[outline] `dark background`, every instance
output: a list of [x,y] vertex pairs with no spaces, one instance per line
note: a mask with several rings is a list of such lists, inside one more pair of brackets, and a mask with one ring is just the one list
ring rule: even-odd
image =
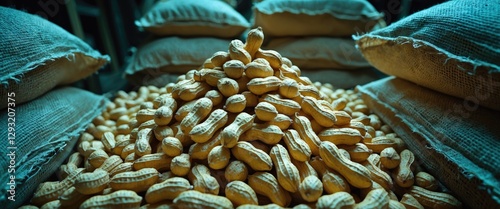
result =
[[[75,84],[81,87],[97,93],[113,91],[128,88],[125,79],[121,79],[126,65],[135,48],[147,38],[147,34],[138,30],[133,22],[139,18],[154,4],[155,0],[1,0],[0,6],[10,7],[43,17],[81,38],[90,45],[104,54],[110,55],[112,62],[99,72],[99,76],[95,75]],[[385,19],[388,25],[408,15],[439,3],[445,2],[447,0],[368,0],[376,9],[385,14]],[[252,0],[237,0],[236,9],[246,17],[250,19]]]

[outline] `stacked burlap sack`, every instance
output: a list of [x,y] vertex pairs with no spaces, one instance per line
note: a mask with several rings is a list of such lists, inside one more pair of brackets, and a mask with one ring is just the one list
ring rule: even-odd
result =
[[109,57],[102,55],[81,40],[54,24],[40,17],[9,8],[0,7],[0,81],[1,85],[0,90],[1,101],[0,105],[0,136],[2,136],[0,164],[1,169],[0,176],[0,205],[4,208],[16,208],[28,200],[35,190],[37,185],[45,181],[55,172],[58,167],[71,153],[78,137],[86,127],[103,109],[108,99],[104,97],[78,88],[63,86],[85,78],[95,72],[109,61]]
[[261,26],[266,36],[266,42],[262,48],[275,50],[283,56],[288,58],[301,69],[304,75],[315,81],[330,83],[339,88],[351,88],[358,84],[368,83],[378,78],[369,67],[370,65],[356,48],[350,35],[368,32],[385,25],[383,18],[383,13],[378,12],[367,0],[319,0],[315,1],[305,0],[292,1],[288,0],[263,0],[253,6],[253,28]]
[[360,50],[368,61],[379,70],[393,76],[358,88],[367,104],[402,137],[424,166],[471,208],[500,208],[500,127],[498,120],[500,113],[500,3],[496,0],[475,1],[471,0],[455,0],[438,5],[414,14],[387,27],[361,36],[354,37]]
[[174,82],[178,75],[201,66],[207,57],[211,57],[214,52],[226,50],[231,40],[240,37],[242,33],[250,27],[250,23],[245,18],[226,2],[218,0],[167,0],[158,2],[136,22],[137,27],[155,36],[139,47],[126,69],[126,77],[133,85],[148,85],[163,86],[170,82]]

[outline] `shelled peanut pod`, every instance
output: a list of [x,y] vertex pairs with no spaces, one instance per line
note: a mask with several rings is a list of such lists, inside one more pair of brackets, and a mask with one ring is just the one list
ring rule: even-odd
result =
[[216,52],[199,68],[180,76],[177,82],[160,87],[144,86],[129,92],[119,91],[100,116],[94,119],[79,139],[76,150],[58,172],[59,182],[46,182],[40,185],[31,201],[31,205],[67,205],[72,200],[83,208],[94,207],[124,208],[131,207],[152,208],[156,207],[255,208],[259,205],[263,208],[338,208],[402,207],[417,208],[437,206],[458,207],[460,202],[440,189],[434,177],[424,172],[414,173],[417,159],[387,124],[369,110],[355,90],[336,89],[330,84],[313,83],[306,77],[301,76],[300,68],[275,51],[261,48],[264,36],[261,27],[250,30],[246,43],[234,39],[225,51]]

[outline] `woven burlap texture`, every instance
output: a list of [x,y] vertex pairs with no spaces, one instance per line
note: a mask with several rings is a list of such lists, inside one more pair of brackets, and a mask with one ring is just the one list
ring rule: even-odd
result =
[[40,17],[17,10],[3,7],[0,7],[0,38],[0,70],[0,109],[6,108],[7,94],[10,92],[16,92],[16,103],[20,104],[35,98],[51,89],[55,86],[74,82],[88,76],[97,70],[109,61],[109,57],[102,55],[77,37],[69,33],[62,28]]
[[473,0],[457,0],[440,4],[412,15],[382,29],[360,36],[355,36],[358,47],[370,63],[382,72],[402,78],[446,94],[469,100],[491,109],[500,110],[500,0],[494,0],[477,1]]
[[[80,134],[85,130],[87,126],[95,117],[101,113],[108,101],[104,96],[96,95],[90,92],[72,87],[62,87],[49,92],[37,99],[15,107],[15,145],[16,149],[8,149],[6,140],[1,148],[2,157],[0,158],[1,174],[1,188],[0,204],[4,208],[16,208],[28,200],[34,192],[38,185],[50,177],[67,158],[71,154]],[[7,199],[9,185],[7,183],[11,174],[16,176],[15,203]],[[7,169],[11,159],[5,155],[11,151],[15,151],[16,156],[15,161],[15,173],[8,173]],[[0,128],[0,136],[8,136],[8,132],[7,123]],[[6,108],[0,116],[1,121],[8,121],[7,109]]]
[[477,105],[473,106],[461,99],[440,93],[399,78],[389,77],[357,88],[370,109],[380,116],[383,121],[391,126],[394,130],[405,142],[410,150],[414,152],[419,163],[448,187],[461,201],[474,208],[500,208],[500,130],[497,122],[500,117],[500,113]]

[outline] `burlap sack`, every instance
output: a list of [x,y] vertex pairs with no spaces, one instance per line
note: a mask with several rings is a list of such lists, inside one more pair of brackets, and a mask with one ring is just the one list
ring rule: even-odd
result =
[[0,7],[0,64],[0,95],[0,109],[4,109],[7,104],[7,94],[10,92],[16,92],[16,104],[21,104],[37,97],[58,85],[62,85],[72,83],[88,76],[95,72],[109,61],[109,57],[102,55],[78,38],[56,25],[40,17],[16,10],[4,7]]
[[461,98],[500,111],[500,0],[455,0],[438,5],[414,14],[382,29],[374,31],[368,34],[354,37],[357,41],[358,47],[370,63],[382,72],[402,78],[443,93]]
[[154,40],[138,48],[131,61],[126,68],[126,77],[128,81],[135,85],[146,85],[163,86],[172,81],[172,79],[166,77],[170,74],[183,74],[190,70],[199,68],[203,64],[206,59],[211,57],[216,51],[227,51],[230,40],[210,37],[186,38],[176,37],[166,37]]
[[[1,126],[0,133],[3,141],[1,149],[0,165],[1,169],[0,176],[0,205],[4,208],[16,208],[30,199],[38,185],[43,182],[54,173],[67,157],[71,154],[80,134],[85,130],[87,126],[95,117],[101,113],[108,101],[105,97],[72,87],[62,87],[49,92],[37,99],[21,105],[14,106],[14,114],[10,113],[16,120],[9,119],[8,109],[4,109],[0,115]],[[8,135],[8,123],[15,123],[15,138],[11,137],[15,144],[9,146]],[[10,175],[15,175],[15,201],[9,200],[10,192]],[[9,167],[13,161],[15,166],[15,172],[9,172]],[[12,150],[16,153],[12,162],[9,155]],[[8,147],[16,147],[11,149]]]
[[239,36],[250,27],[250,23],[245,18],[226,2],[216,0],[164,0],[158,2],[141,18],[135,22],[136,26],[141,30],[145,30],[154,34],[162,36],[208,36],[224,38],[235,38]]
[[253,17],[254,15],[253,27],[261,26],[267,38],[268,37],[299,36],[328,36],[332,37],[350,36],[354,34],[371,31],[373,27],[379,24],[385,25],[383,18],[383,13],[378,12],[367,0],[269,0],[256,3],[253,8]]
[[285,57],[291,60],[293,64],[298,66],[302,69],[352,69],[367,68],[371,66],[364,58],[360,52],[355,47],[355,43],[352,39],[348,38],[322,37],[304,37],[300,38],[277,38],[272,40],[262,48],[275,50]]
[[452,191],[457,198],[470,207],[479,209],[492,208],[500,208],[500,131],[498,121],[500,117],[500,112],[491,110],[452,96],[446,95],[393,76],[358,87],[363,99],[372,111],[378,114],[384,122],[391,126],[415,154],[418,161],[427,171],[435,176],[448,188]]

